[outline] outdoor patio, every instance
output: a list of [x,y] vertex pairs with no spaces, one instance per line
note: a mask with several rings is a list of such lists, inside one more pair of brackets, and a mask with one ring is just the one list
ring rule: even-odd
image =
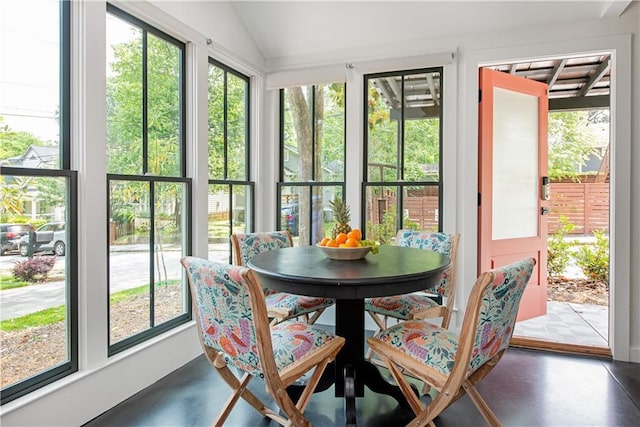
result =
[[546,315],[516,323],[513,337],[522,337],[543,340],[556,343],[601,347],[608,348],[608,306],[549,301]]

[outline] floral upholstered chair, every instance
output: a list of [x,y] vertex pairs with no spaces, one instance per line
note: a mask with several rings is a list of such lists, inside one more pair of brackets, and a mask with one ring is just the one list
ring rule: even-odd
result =
[[[240,396],[261,414],[285,426],[312,426],[303,412],[326,367],[335,357],[344,344],[344,339],[322,329],[306,323],[290,321],[270,326],[266,310],[264,293],[257,277],[248,268],[218,263],[194,257],[186,257],[180,260],[186,271],[196,309],[195,314],[199,338],[206,357],[233,391],[213,425],[222,426]],[[262,378],[266,384],[266,389],[280,409],[283,415],[276,413],[259,400],[247,387],[253,377]],[[310,371],[312,372],[305,388],[297,402],[293,402],[287,393],[285,388]],[[241,379],[235,376],[228,366],[235,367],[244,373]]]
[[[267,310],[273,324],[294,318],[303,317],[309,324],[313,324],[326,308],[334,304],[335,300],[329,298],[298,295],[276,291],[264,288]],[[259,253],[293,246],[292,236],[288,230],[281,231],[263,232],[244,234],[231,234],[234,264],[244,266],[254,256]]]
[[[494,368],[505,352],[511,339],[521,298],[536,263],[535,259],[529,258],[484,273],[479,276],[471,292],[465,314],[460,335],[425,321],[410,320],[391,327],[368,339],[369,346],[386,365],[417,416],[409,425],[433,425],[433,420],[451,404],[466,393],[489,425],[498,427],[500,423],[474,386]],[[420,379],[438,391],[437,395],[425,408],[414,393],[403,372]]]
[[[439,284],[436,289],[408,294],[382,297],[366,298],[365,303],[365,309],[377,324],[380,330],[386,329],[389,317],[400,320],[435,318],[442,318],[441,326],[445,328],[449,327],[455,294],[455,277],[457,253],[459,234],[450,234],[439,232],[428,232],[413,230],[401,230],[397,233],[395,245],[430,250],[451,257],[451,266],[443,274]],[[434,294],[444,298],[444,304],[438,304],[433,298]]]

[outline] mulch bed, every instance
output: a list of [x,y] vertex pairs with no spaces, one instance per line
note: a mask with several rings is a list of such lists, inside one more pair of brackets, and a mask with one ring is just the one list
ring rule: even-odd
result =
[[[0,372],[0,389],[28,377],[36,374],[67,361],[65,322],[59,322],[50,325],[28,328],[22,330],[9,332],[0,331],[0,355],[2,368]],[[112,342],[116,342],[148,328],[149,324],[148,312],[149,308],[149,300],[147,295],[138,295],[119,302],[111,306]],[[177,286],[164,286],[156,288],[155,297],[155,313],[156,322],[160,323],[173,317],[182,312],[180,291]]]
[[563,276],[548,277],[547,296],[547,300],[550,301],[597,305],[608,305],[609,301],[609,289],[608,284],[601,282],[595,282],[585,279],[568,278]]

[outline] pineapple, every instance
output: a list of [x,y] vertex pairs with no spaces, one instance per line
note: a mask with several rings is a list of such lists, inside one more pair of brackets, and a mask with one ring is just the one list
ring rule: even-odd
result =
[[350,220],[350,213],[348,205],[342,200],[336,197],[335,196],[334,200],[329,202],[333,212],[334,219],[336,222],[332,228],[331,233],[334,240],[339,233],[347,233],[351,231],[351,228],[349,224]]

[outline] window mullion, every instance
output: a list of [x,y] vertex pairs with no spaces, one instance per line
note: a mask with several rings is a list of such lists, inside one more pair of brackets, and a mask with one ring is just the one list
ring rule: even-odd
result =
[[149,234],[149,253],[150,257],[149,272],[149,288],[150,308],[149,312],[150,320],[149,327],[155,327],[155,286],[156,288],[155,279],[155,265],[154,261],[156,257],[155,234],[156,229],[155,224],[155,181],[149,181],[149,195],[150,199],[149,204],[150,215]]
[[316,150],[316,94],[317,86],[313,85],[311,93],[311,180],[316,180],[316,158],[315,154]]
[[148,53],[147,44],[147,31],[143,29],[142,34],[142,102],[142,174],[147,174],[149,170],[148,159],[148,77],[148,64],[147,57]]
[[228,179],[229,175],[228,166],[229,158],[228,129],[228,74],[225,69],[223,72],[223,115],[223,151],[224,155],[223,170],[223,175],[224,179]]
[[405,95],[404,97],[405,89],[405,75],[401,76],[400,101],[400,114],[398,126],[399,126],[398,139],[399,137],[398,146],[398,156],[397,154],[398,167],[397,180],[405,180],[404,161],[404,156],[405,152],[404,148],[405,134]]

